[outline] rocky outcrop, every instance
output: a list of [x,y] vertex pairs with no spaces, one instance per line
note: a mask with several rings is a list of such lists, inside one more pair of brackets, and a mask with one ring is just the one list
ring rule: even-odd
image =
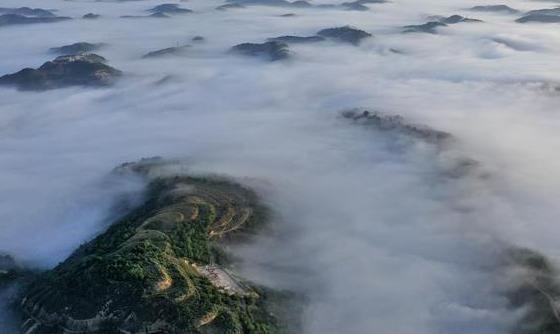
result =
[[42,90],[66,87],[71,86],[106,86],[112,84],[122,73],[118,70],[105,64],[106,60],[102,57],[94,54],[81,54],[79,55],[71,55],[58,57],[52,61],[47,62],[37,69],[27,68],[15,73],[6,75],[0,77],[0,85],[5,85],[14,86],[22,90]]

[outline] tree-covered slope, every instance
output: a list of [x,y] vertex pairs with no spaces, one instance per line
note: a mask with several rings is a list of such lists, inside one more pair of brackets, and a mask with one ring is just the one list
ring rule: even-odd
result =
[[60,333],[64,332],[95,333],[274,333],[281,331],[280,321],[267,309],[286,302],[288,298],[285,294],[256,287],[240,279],[227,268],[227,256],[221,246],[225,238],[248,232],[265,219],[265,212],[253,192],[239,185],[222,180],[187,177],[155,178],[148,186],[146,203],[115,223],[104,233],[78,249],[72,256],[52,270],[43,274],[29,287],[22,302],[22,308],[26,316],[23,329],[27,333]]

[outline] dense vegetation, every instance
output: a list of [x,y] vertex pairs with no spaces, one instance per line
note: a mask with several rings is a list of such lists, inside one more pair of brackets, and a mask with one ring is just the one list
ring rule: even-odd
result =
[[[69,258],[51,271],[44,274],[29,288],[23,307],[25,312],[40,322],[39,329],[33,333],[58,333],[65,329],[109,333],[124,330],[129,332],[196,333],[274,333],[282,331],[281,322],[268,311],[269,307],[287,303],[290,297],[286,294],[263,289],[238,280],[245,293],[233,293],[217,286],[197,271],[196,266],[211,265],[226,269],[228,260],[223,248],[224,239],[230,239],[248,233],[266,218],[266,211],[258,202],[253,192],[238,185],[222,180],[186,177],[172,177],[153,180],[147,189],[147,202],[111,226],[106,232],[81,247]],[[74,320],[95,319],[88,322]]]

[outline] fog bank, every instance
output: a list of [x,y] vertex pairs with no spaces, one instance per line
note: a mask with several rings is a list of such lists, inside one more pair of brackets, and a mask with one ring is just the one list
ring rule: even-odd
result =
[[[369,5],[370,11],[284,8],[258,6],[226,11],[213,10],[224,2],[195,0],[179,3],[195,13],[163,19],[148,18],[126,19],[122,15],[146,15],[145,10],[164,2],[151,0],[122,2],[3,0],[2,7],[38,6],[75,19],[57,23],[0,27],[0,39],[8,46],[0,49],[0,74],[12,73],[26,67],[37,67],[54,57],[47,49],[82,41],[108,44],[98,52],[126,75],[111,88],[67,88],[35,93],[0,87],[0,250],[33,267],[50,268],[70,254],[76,247],[104,229],[114,214],[115,201],[139,193],[142,186],[137,180],[117,180],[108,174],[117,164],[153,156],[183,160],[187,172],[225,174],[254,186],[274,211],[273,234],[263,236],[256,244],[236,250],[245,261],[242,268],[248,279],[305,293],[309,303],[305,316],[305,333],[415,333],[507,333],[520,314],[510,309],[499,288],[505,283],[494,270],[502,252],[512,245],[539,250],[556,262],[560,254],[555,221],[559,214],[560,179],[558,95],[560,38],[556,25],[515,23],[516,15],[465,11],[483,1],[401,0]],[[289,46],[293,56],[286,61],[274,62],[228,54],[230,46],[285,35],[311,36],[323,28],[351,25],[375,35],[356,46],[330,42]],[[378,131],[341,117],[341,111],[355,108],[374,110],[452,134],[454,142],[443,150],[432,144],[387,131]],[[441,28],[438,34],[401,34],[401,26],[425,23],[428,16],[454,14],[480,19],[484,23],[462,23]],[[442,175],[457,156],[478,160],[477,172],[456,179]],[[145,52],[191,43],[185,55],[143,60]],[[554,7],[548,2],[511,0],[500,2],[520,10]],[[81,16],[90,12],[102,15],[98,20],[82,20]],[[192,43],[193,36],[204,36],[204,43]]]

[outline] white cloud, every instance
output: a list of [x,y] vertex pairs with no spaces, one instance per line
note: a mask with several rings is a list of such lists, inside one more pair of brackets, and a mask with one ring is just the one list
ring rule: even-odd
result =
[[[113,89],[72,88],[35,93],[0,88],[0,248],[30,263],[51,266],[104,227],[114,197],[138,188],[136,183],[106,187],[106,173],[120,163],[154,155],[188,159],[192,171],[221,173],[252,179],[278,214],[278,236],[239,250],[249,261],[244,271],[252,278],[276,286],[304,289],[311,299],[305,325],[308,333],[417,333],[501,333],[513,320],[498,292],[491,268],[500,250],[509,243],[537,248],[553,258],[560,256],[556,238],[560,181],[558,93],[551,88],[560,80],[558,31],[552,25],[514,23],[515,16],[468,12],[461,10],[485,2],[395,0],[363,12],[252,7],[244,10],[212,11],[222,2],[194,0],[180,4],[197,12],[169,19],[120,19],[120,15],[137,15],[161,1],[112,2],[4,0],[2,6],[27,6],[59,9],[59,14],[78,17],[91,11],[103,15],[97,20],[74,20],[55,24],[1,27],[0,39],[10,46],[0,48],[0,73],[8,73],[49,60],[48,48],[80,41],[109,43],[107,48],[98,52],[127,74]],[[338,118],[340,109],[364,107],[393,114],[452,133],[459,140],[452,152],[478,159],[491,176],[483,180],[475,178],[444,182],[438,176],[442,161],[428,145],[413,145],[397,151],[388,137]],[[312,35],[320,29],[350,24],[376,35],[358,47],[328,43],[293,46],[294,58],[287,62],[269,63],[225,54],[229,47],[242,42],[260,42],[279,35]],[[428,15],[457,13],[487,21],[479,24],[459,24],[440,29],[441,34],[399,34],[401,25],[423,23]],[[207,42],[193,46],[190,56],[159,59],[140,59],[145,52],[189,42],[193,36],[203,35]],[[515,8],[528,9],[550,7],[536,2],[502,1]],[[497,38],[525,48],[521,51],[491,41]],[[281,18],[277,15],[294,11],[300,16]],[[169,74],[174,80],[156,85]]]

